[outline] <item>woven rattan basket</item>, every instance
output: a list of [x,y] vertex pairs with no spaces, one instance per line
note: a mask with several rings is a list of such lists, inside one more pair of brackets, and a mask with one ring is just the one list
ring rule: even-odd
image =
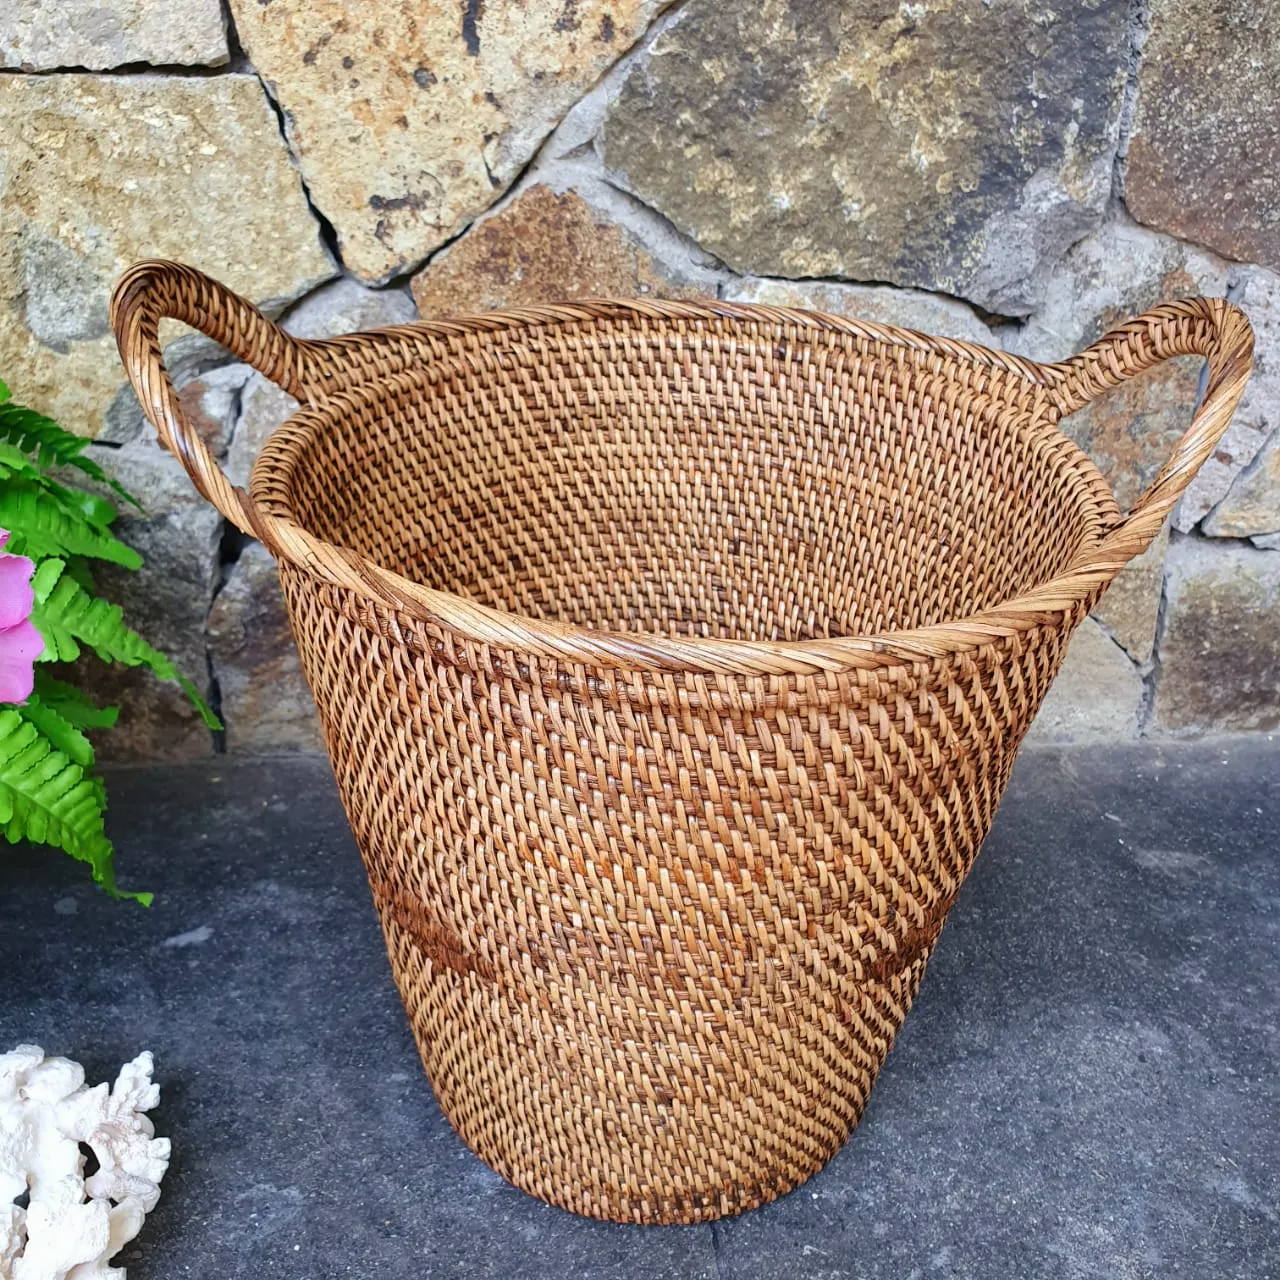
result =
[[[473,1150],[522,1189],[578,1213],[639,1222],[696,1222],[760,1205],[813,1175],[848,1137],[915,993],[944,919],[986,833],[1021,739],[1061,663],[1070,634],[1123,565],[1147,546],[1225,428],[1249,373],[1252,337],[1242,313],[1216,298],[1163,305],[1062,364],[1042,365],[956,341],[788,309],[716,303],[588,302],[401,327],[320,342],[295,340],[221,285],[184,266],[146,261],[121,279],[112,312],[122,357],[145,411],[207,500],[273,552],[347,812],[362,851],[398,985],[441,1107]],[[1163,359],[1186,353],[1208,357],[1207,388],[1186,437],[1132,512],[1123,516],[1094,466],[1058,428],[1061,417]],[[267,444],[246,493],[228,482],[182,411],[162,362],[157,327],[164,316],[195,325],[303,403]]]

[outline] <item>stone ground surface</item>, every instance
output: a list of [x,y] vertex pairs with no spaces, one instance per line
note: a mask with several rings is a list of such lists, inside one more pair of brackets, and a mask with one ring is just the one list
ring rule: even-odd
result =
[[827,1169],[779,1203],[710,1228],[634,1228],[592,1222],[549,1208],[511,1188],[472,1157],[441,1117],[424,1078],[392,983],[357,857],[324,763],[313,759],[124,770],[110,777],[122,880],[157,892],[151,911],[106,901],[63,856],[20,848],[0,856],[0,1047],[28,1040],[83,1061],[96,1082],[145,1046],[155,1051],[163,1097],[154,1118],[175,1149],[160,1206],[122,1258],[132,1280],[202,1276],[315,1279],[346,1276],[851,1280],[855,1277],[1272,1277],[1280,1267],[1280,738],[1024,752],[992,835],[947,926],[917,1004],[875,1090],[864,1123]]

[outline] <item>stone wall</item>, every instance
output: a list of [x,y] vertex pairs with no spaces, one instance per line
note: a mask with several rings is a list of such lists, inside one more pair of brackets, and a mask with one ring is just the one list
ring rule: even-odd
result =
[[[175,462],[157,446],[122,378],[106,324],[111,281],[136,257],[188,260],[253,298],[299,335],[326,335],[405,320],[587,295],[727,298],[804,306],[952,335],[1044,359],[1063,358],[1156,301],[1201,293],[1229,296],[1248,312],[1259,336],[1256,374],[1232,428],[1153,550],[1128,569],[1080,632],[1034,733],[1043,741],[1273,730],[1280,723],[1280,115],[1275,111],[1280,0],[1072,0],[1052,8],[1026,0],[828,0],[537,0],[410,5],[381,0],[10,0],[0,14],[0,373],[20,397],[97,441],[93,452],[142,497],[148,513],[121,521],[147,567],[108,582],[142,628],[172,651],[221,706],[226,736],[215,744],[174,691],[136,674],[89,677],[127,705],[110,751],[133,758],[310,749],[320,744],[269,559],[196,498]],[[1198,391],[1198,361],[1166,364],[1067,422],[1126,505],[1149,483],[1187,423]],[[168,348],[185,404],[233,476],[243,483],[258,447],[291,408],[288,397],[205,341],[185,335]]]

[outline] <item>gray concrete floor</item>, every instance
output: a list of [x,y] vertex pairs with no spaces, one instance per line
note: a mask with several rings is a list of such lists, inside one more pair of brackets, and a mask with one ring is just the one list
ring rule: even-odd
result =
[[82,1060],[97,1081],[145,1046],[155,1051],[164,1097],[154,1118],[175,1149],[160,1206],[122,1258],[132,1279],[402,1277],[778,1280],[933,1277],[1280,1277],[1280,740],[1248,742],[1024,753],[990,839],[944,933],[918,1001],[878,1083],[863,1124],[827,1169],[779,1203],[708,1228],[634,1228],[588,1221],[545,1206],[508,1186],[467,1151],[436,1109],[397,999],[359,863],[324,762],[288,760],[116,772],[110,777],[121,880],[158,893],[151,911],[107,901],[62,854],[24,849],[0,852],[0,1048],[25,1040]]

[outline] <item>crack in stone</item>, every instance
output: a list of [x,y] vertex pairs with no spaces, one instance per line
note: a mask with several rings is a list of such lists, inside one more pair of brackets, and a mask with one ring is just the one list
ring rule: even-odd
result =
[[722,287],[722,291],[737,281],[759,281],[781,285],[821,285],[883,289],[901,295],[923,295],[963,307],[995,333],[1008,334],[1022,330],[1027,322],[1027,317],[1014,317],[986,310],[967,298],[941,290],[902,285],[883,280],[828,276],[784,277],[753,274],[743,275],[726,268],[730,273],[730,278]]
[[222,71],[246,74],[255,74],[241,42],[230,5],[230,0],[221,0],[221,7],[224,31],[228,47],[229,59]]
[[281,138],[298,178],[305,203],[318,224],[320,239],[341,273],[345,273],[346,269],[341,253],[338,234],[333,224],[316,203],[303,173],[300,161],[289,139],[289,119],[288,114],[277,99],[270,84],[255,70],[253,74],[262,87],[267,100],[276,118]]
[[483,12],[483,6],[484,0],[463,0],[462,25],[462,35],[465,43],[468,56],[473,57],[478,57],[480,49],[480,41],[478,29],[478,24]]
[[1156,701],[1162,672],[1162,657],[1161,650],[1164,637],[1168,599],[1168,584],[1171,560],[1169,554],[1176,540],[1184,537],[1172,529],[1161,576],[1161,588],[1153,639],[1151,657],[1146,671],[1142,673],[1143,685],[1143,699],[1139,709],[1137,735],[1139,739],[1147,737],[1154,723]]
[[1150,34],[1151,24],[1151,0],[1130,0],[1129,6],[1126,51],[1127,72],[1117,132],[1117,144],[1112,173],[1112,196],[1119,201],[1124,199],[1125,170],[1138,96],[1138,83],[1142,60],[1142,54]]

